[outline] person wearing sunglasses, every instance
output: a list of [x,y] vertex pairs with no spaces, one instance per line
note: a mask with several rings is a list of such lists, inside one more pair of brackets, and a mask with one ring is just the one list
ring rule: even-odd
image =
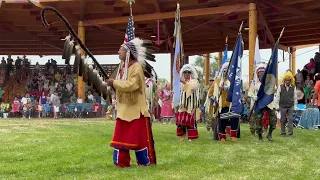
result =
[[282,82],[282,84],[278,87],[276,95],[275,103],[276,107],[280,112],[281,132],[281,136],[286,136],[286,125],[288,121],[288,135],[291,136],[293,135],[293,114],[296,109],[297,111],[297,103],[298,105],[297,96],[297,91],[295,85],[294,77],[290,71],[287,71],[283,77]]
[[200,92],[198,79],[198,75],[196,70],[193,66],[189,64],[185,64],[180,71],[180,80],[181,84],[180,93],[180,103],[176,114],[177,136],[179,136],[181,141],[185,140],[186,136],[189,141],[191,141],[198,138],[198,134],[196,118],[196,109],[199,108],[200,102]]

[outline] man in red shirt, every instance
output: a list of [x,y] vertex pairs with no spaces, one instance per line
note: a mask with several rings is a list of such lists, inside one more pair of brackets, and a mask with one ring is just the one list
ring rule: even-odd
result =
[[[319,73],[315,75],[316,85],[315,83],[314,90],[315,90],[313,95],[312,102],[313,106],[316,106],[317,105],[320,111],[320,93],[319,95],[320,91],[320,80],[319,82],[320,78],[320,74]],[[316,105],[315,101],[317,97],[317,103]]]

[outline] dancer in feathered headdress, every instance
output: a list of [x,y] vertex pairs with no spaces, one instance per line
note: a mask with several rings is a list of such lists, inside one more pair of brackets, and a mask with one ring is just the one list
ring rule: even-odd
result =
[[212,114],[212,118],[215,119],[215,124],[218,124],[218,132],[215,132],[216,135],[214,136],[216,140],[225,141],[226,141],[227,137],[227,134],[229,134],[231,138],[232,141],[236,141],[237,137],[238,125],[238,119],[236,120],[232,118],[230,119],[221,119],[220,115],[224,113],[228,113],[230,109],[230,104],[227,100],[227,97],[230,86],[230,81],[228,80],[227,71],[228,73],[229,62],[227,61],[222,65],[221,70],[217,76],[217,77],[211,87],[208,95],[211,100],[212,108],[208,111]]
[[280,109],[281,123],[281,135],[284,136],[286,135],[286,123],[288,120],[288,132],[289,136],[293,135],[293,113],[295,109],[296,111],[297,105],[297,91],[295,86],[294,77],[291,71],[287,71],[282,78],[282,81],[278,88],[276,95],[275,106],[276,104],[276,109]]
[[130,167],[130,155],[129,150],[135,150],[137,160],[138,164],[146,166],[150,164],[156,164],[156,159],[152,131],[150,121],[150,115],[147,103],[146,102],[146,90],[145,77],[150,76],[152,68],[145,60],[155,61],[155,56],[150,53],[147,48],[151,43],[150,41],[146,41],[136,38],[120,46],[119,53],[119,58],[122,62],[123,66],[119,70],[115,80],[111,79],[107,81],[108,85],[113,87],[116,92],[117,114],[114,135],[110,145],[115,148],[113,158],[114,164],[120,167]]
[[[277,121],[274,108],[274,104],[273,102],[259,112],[255,112],[249,121],[251,134],[254,135],[256,131],[259,137],[259,140],[263,140],[262,136],[263,130],[263,125],[265,125],[269,124],[269,131],[267,137],[269,141],[272,141],[272,133],[273,131],[276,127],[276,121]],[[257,95],[261,85],[261,79],[263,76],[265,72],[267,65],[268,64],[262,63],[257,64],[257,66],[255,70],[254,79],[250,86],[249,90],[248,95],[251,99],[250,108],[251,111],[253,107],[257,99]],[[265,118],[269,119],[269,123],[265,123]]]
[[176,114],[177,136],[179,136],[182,142],[187,134],[189,142],[190,141],[198,138],[198,134],[196,118],[196,109],[199,108],[200,102],[200,95],[198,79],[198,75],[196,70],[191,64],[186,64],[181,68],[180,73],[181,88],[180,95],[180,102],[178,112],[177,110]]

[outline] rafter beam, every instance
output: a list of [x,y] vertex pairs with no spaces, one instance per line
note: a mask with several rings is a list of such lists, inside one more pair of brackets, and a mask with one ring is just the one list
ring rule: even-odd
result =
[[[163,19],[162,23],[163,21],[163,29],[164,31],[166,36],[168,36],[165,38],[169,38],[167,42],[170,50],[173,54],[173,43],[171,37],[170,39],[170,35],[168,29],[166,25],[166,23]],[[156,11],[161,13],[162,11],[162,9],[159,2],[157,1],[159,0],[152,0],[154,7],[155,5]]]
[[315,44],[320,45],[320,39],[315,39],[317,40],[310,40],[312,41],[308,40],[293,42],[288,42],[288,46],[297,46],[304,45]]
[[6,23],[0,22],[3,26],[8,27],[13,32],[19,32],[24,33],[29,36],[37,40],[39,40],[39,42],[43,42],[43,43],[48,45],[59,50],[62,50],[62,48],[50,41],[44,38],[38,37],[38,36],[31,33],[27,31],[24,31],[19,28],[18,28],[13,25]]
[[259,7],[257,8],[258,12],[258,16],[259,20],[262,24],[266,32],[266,34],[268,38],[272,45],[276,43],[275,42],[273,35],[270,30],[266,20],[260,8]]
[[[238,4],[236,5],[224,6],[216,7],[204,8],[188,10],[182,10],[181,13],[181,17],[192,17],[196,16],[213,15],[228,13],[235,12],[247,12],[248,10],[248,5],[246,4]],[[152,21],[160,19],[171,19],[175,18],[175,11],[170,11],[172,12],[162,12],[164,13],[159,12],[150,14],[136,15],[134,18],[135,22],[148,21]],[[97,25],[110,24],[116,24],[127,23],[130,16],[126,16],[124,17],[106,18],[87,21],[84,21],[84,25],[87,26]]]
[[[258,18],[259,20],[262,24],[265,30],[267,36],[271,44],[272,47],[275,43],[276,42],[272,33],[270,30],[270,29],[266,20],[261,10],[258,5],[257,11],[258,9]],[[279,49],[286,51],[288,51],[288,47],[281,44],[278,45]]]
[[310,17],[310,19],[318,19],[318,18],[320,15],[320,13],[317,13],[305,11],[297,8],[293,8],[286,5],[280,4],[278,0],[276,1],[278,2],[273,2],[269,0],[258,0],[258,3],[261,3],[268,6],[273,8],[279,11],[280,12],[284,12],[297,15],[300,16]]

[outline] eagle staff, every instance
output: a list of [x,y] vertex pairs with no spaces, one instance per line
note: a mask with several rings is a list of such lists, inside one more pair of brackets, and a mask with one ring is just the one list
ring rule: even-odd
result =
[[64,22],[70,33],[75,39],[80,46],[88,56],[92,59],[99,69],[104,77],[106,78],[104,79],[109,79],[109,78],[106,72],[103,68],[98,62],[93,55],[89,50],[84,44],[81,40],[77,34],[73,29],[71,25],[68,21],[58,10],[53,7],[47,6],[49,7],[44,7],[41,12],[41,18],[43,23],[45,27],[49,28],[50,26],[50,25],[47,20],[45,14],[48,11],[52,11]]

